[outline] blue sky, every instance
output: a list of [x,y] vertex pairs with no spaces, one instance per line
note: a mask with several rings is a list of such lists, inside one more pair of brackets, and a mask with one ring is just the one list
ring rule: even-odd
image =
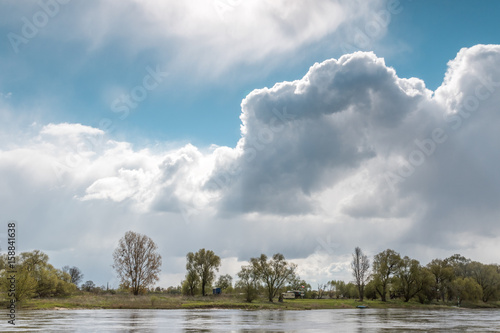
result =
[[[125,231],[132,230],[155,236],[164,257],[162,286],[177,284],[184,275],[184,254],[206,246],[224,257],[222,273],[235,274],[248,257],[281,252],[301,265],[300,275],[319,284],[329,279],[348,279],[350,252],[359,244],[370,256],[389,247],[423,261],[459,252],[485,262],[495,261],[500,233],[495,223],[500,215],[496,202],[500,183],[495,167],[499,163],[497,123],[500,30],[498,1],[471,1],[321,0],[311,1],[217,0],[211,1],[101,0],[96,2],[52,0],[18,2],[11,0],[0,3],[0,141],[0,195],[5,215],[24,226],[23,248],[46,250],[57,268],[69,264],[81,267],[88,278],[101,284],[118,282],[110,267],[112,250]],[[70,236],[66,239],[52,238],[58,231]]]
[[[76,122],[95,127],[103,117],[113,119],[115,115],[110,109],[109,101],[102,98],[107,85],[119,85],[132,88],[140,82],[146,73],[145,67],[159,64],[167,67],[178,51],[175,46],[162,45],[161,50],[150,47],[134,50],[127,46],[127,36],[111,39],[93,51],[88,49],[89,42],[75,38],[63,43],[50,35],[49,29],[61,29],[64,21],[57,15],[28,45],[21,44],[19,53],[14,53],[6,37],[2,41],[2,71],[9,80],[1,83],[2,90],[12,92],[11,104],[33,108],[40,106],[40,95],[48,110],[38,117],[40,122]],[[234,146],[240,137],[239,126],[240,102],[252,89],[271,86],[277,82],[300,79],[312,64],[343,55],[333,35],[289,53],[278,54],[276,60],[265,59],[248,64],[237,64],[211,77],[172,71],[169,77],[138,106],[126,120],[116,122],[116,136],[140,144],[149,141],[182,141],[204,146],[212,144]],[[373,50],[380,57],[385,57],[387,65],[394,67],[400,77],[418,77],[424,80],[429,88],[434,90],[442,83],[447,61],[453,58],[460,48],[482,43],[498,43],[500,25],[497,15],[500,4],[495,1],[402,1],[397,15],[392,15],[387,33],[371,41],[369,47],[360,50]],[[3,28],[4,34],[21,29],[23,22],[15,17],[28,16],[38,7],[20,8],[12,5],[13,11]],[[65,6],[79,8],[80,4],[71,2]],[[60,13],[69,12],[72,8],[63,8]],[[365,31],[363,24],[359,24],[360,30]]]

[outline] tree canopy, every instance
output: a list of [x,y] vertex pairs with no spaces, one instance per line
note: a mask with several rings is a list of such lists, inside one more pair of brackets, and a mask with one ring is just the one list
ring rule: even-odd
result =
[[205,250],[204,248],[195,253],[189,252],[186,257],[187,259],[186,268],[188,272],[189,277],[191,274],[191,278],[194,282],[195,279],[193,275],[195,273],[200,281],[201,285],[201,291],[203,296],[207,295],[206,294],[205,289],[214,281],[215,277],[215,272],[218,271],[221,263],[221,259],[214,252],[210,250]]
[[131,289],[134,295],[138,295],[141,291],[145,291],[147,287],[152,285],[159,280],[159,275],[162,262],[161,256],[157,251],[157,246],[152,239],[147,236],[129,230],[120,240],[118,245],[113,254],[114,263],[113,267],[116,271],[123,285],[128,285]]

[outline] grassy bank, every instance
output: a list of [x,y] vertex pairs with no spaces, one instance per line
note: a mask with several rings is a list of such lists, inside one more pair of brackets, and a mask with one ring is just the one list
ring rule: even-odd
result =
[[[275,301],[273,304],[262,298],[251,303],[244,302],[241,296],[232,295],[197,297],[187,297],[164,295],[149,295],[135,296],[127,294],[105,295],[96,295],[86,294],[60,298],[46,298],[28,300],[17,306],[27,309],[198,309],[211,308],[234,309],[247,309],[251,310],[266,309],[308,310],[321,309],[335,309],[356,308],[359,304],[372,308],[408,308],[437,309],[454,307],[455,304],[421,304],[417,302],[410,302],[406,303],[400,300],[391,300],[384,302],[377,300],[368,300],[361,302],[350,299],[308,299],[286,300],[282,303]],[[462,304],[462,307],[474,308],[485,307],[500,308],[500,303],[478,303],[476,304]]]

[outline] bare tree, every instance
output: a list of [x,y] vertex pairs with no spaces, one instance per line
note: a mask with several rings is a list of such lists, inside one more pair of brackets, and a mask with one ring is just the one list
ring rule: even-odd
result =
[[152,285],[159,280],[159,273],[162,262],[161,255],[156,252],[157,247],[153,240],[147,236],[130,231],[128,231],[123,238],[120,239],[119,244],[113,253],[114,263],[113,267],[117,272],[123,284],[129,284],[134,295],[138,295],[141,290],[145,290],[148,286]]
[[322,299],[323,297],[324,292],[327,286],[327,284],[318,284],[318,292],[317,297],[318,299]]
[[370,266],[369,260],[359,247],[355,247],[355,251],[352,255],[353,258],[351,264],[351,268],[352,268],[356,286],[357,286],[359,293],[360,301],[363,301],[364,297],[364,290],[365,286],[368,281],[369,277],[368,271]]

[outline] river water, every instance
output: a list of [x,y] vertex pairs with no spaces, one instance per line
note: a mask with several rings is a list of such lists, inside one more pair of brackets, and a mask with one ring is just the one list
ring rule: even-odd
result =
[[465,309],[431,310],[381,309],[345,309],[300,311],[264,310],[258,311],[213,309],[215,310],[54,310],[18,311],[15,328],[7,323],[7,311],[1,310],[0,315],[4,318],[0,324],[0,331],[5,332],[176,332],[274,332],[411,332],[500,332],[500,310],[477,310]]

